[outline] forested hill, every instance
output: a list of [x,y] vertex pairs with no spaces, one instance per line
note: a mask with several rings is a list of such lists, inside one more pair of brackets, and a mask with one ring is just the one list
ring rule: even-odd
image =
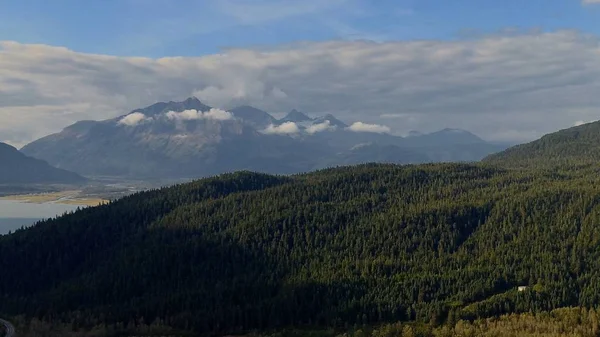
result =
[[[591,307],[600,301],[600,176],[591,171],[543,173],[529,170],[511,171],[478,166],[443,164],[419,166],[368,165],[334,169],[290,177],[277,177],[246,172],[230,174],[164,189],[136,194],[104,206],[83,210],[0,238],[0,316],[7,317],[23,314],[54,322],[62,321],[74,328],[101,326],[108,330],[152,322],[202,334],[233,333],[293,326],[334,327],[413,320],[435,323],[459,318],[486,317],[501,313],[538,311],[567,306]],[[517,286],[529,286],[524,292],[517,292]]]
[[600,122],[593,122],[552,133],[544,136],[540,139],[530,143],[519,145],[489,156],[482,161],[502,165],[509,167],[554,167],[568,165],[577,165],[589,163],[598,163],[600,160]]

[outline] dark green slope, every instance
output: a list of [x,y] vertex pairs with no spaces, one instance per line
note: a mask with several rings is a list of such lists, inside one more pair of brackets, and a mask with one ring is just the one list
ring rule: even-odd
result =
[[596,163],[600,162],[600,122],[594,122],[563,130],[543,136],[542,138],[533,142],[516,146],[499,153],[488,156],[483,161],[485,162],[516,167],[525,167],[529,166],[538,167],[542,167]]
[[[449,165],[414,166],[368,165],[328,170],[287,178],[247,173],[232,174],[160,190],[137,194],[101,207],[88,209],[0,238],[0,314],[37,316],[50,320],[71,322],[75,327],[118,322],[155,321],[200,333],[226,333],[291,326],[336,326],[404,320],[442,321],[447,315],[488,316],[503,312],[536,311],[574,305],[591,306],[600,302],[600,192],[599,176],[583,170],[553,175],[531,171],[504,171],[484,166]],[[520,285],[537,285],[535,290],[517,295],[515,288]]]

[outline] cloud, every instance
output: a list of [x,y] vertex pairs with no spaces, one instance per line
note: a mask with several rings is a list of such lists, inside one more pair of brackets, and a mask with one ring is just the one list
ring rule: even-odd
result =
[[276,101],[286,98],[287,94],[277,87],[267,88],[266,84],[258,80],[252,83],[248,83],[243,81],[237,81],[232,77],[233,81],[216,86],[211,85],[202,89],[194,91],[193,95],[201,100],[217,106],[225,106],[242,105],[251,100],[271,100]]
[[233,115],[230,112],[216,108],[213,108],[203,113],[203,118],[207,119],[220,120],[228,120],[233,119]]
[[584,5],[593,4],[600,4],[600,0],[582,0],[582,2]]
[[589,121],[585,121],[579,120],[580,121],[576,121],[573,125],[574,126],[580,126],[586,124],[595,122],[596,120]]
[[318,124],[314,124],[306,128],[306,132],[310,134],[314,134],[320,132],[337,129],[336,128],[336,126],[331,125],[329,120],[327,120],[322,123]]
[[215,108],[212,108],[208,111],[204,112],[193,109],[189,110],[185,110],[181,112],[170,111],[166,113],[166,117],[171,120],[185,121],[194,120],[206,119],[217,120],[228,120],[233,119],[233,115],[227,111]]
[[373,124],[369,124],[361,122],[356,122],[347,128],[351,131],[356,132],[384,133],[388,133],[391,131],[389,127],[383,125]]
[[296,123],[292,122],[286,122],[280,125],[274,125],[272,124],[267,127],[263,132],[267,134],[296,134],[300,132],[300,130]]
[[[598,37],[571,31],[528,32],[482,36],[465,40],[394,41],[381,43],[365,41],[331,41],[278,46],[267,49],[231,49],[222,53],[199,57],[131,58],[79,53],[65,48],[0,41],[0,139],[20,144],[57,131],[78,120],[114,118],[159,101],[182,100],[197,92],[204,103],[226,110],[236,105],[249,104],[271,112],[289,111],[293,108],[317,114],[333,113],[340,119],[387,125],[397,133],[412,130],[433,131],[448,127],[466,129],[491,140],[529,140],[555,130],[571,126],[575,120],[596,120],[600,104],[600,45]],[[381,115],[397,117],[383,120]]]
[[118,124],[128,126],[135,126],[139,124],[152,119],[151,117],[146,117],[143,113],[139,112],[135,112],[130,114],[129,114],[124,117],[118,121]]

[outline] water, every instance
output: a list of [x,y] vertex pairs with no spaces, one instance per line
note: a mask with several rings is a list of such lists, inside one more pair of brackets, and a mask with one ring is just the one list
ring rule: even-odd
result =
[[13,231],[24,226],[29,226],[33,224],[37,221],[43,219],[51,218],[69,211],[75,210],[78,206],[49,203],[37,204],[20,202],[18,201],[0,200],[0,235]]

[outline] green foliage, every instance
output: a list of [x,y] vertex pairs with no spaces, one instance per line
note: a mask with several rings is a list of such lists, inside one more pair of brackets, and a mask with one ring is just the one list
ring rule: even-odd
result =
[[600,122],[595,122],[563,130],[550,134],[544,136],[540,139],[530,143],[516,146],[499,153],[491,155],[484,159],[485,162],[501,165],[507,167],[569,167],[592,166],[600,160]]
[[[86,209],[0,238],[0,268],[8,277],[0,278],[0,312],[10,315],[23,314],[43,321],[68,323],[75,330],[102,326],[158,324],[201,334],[229,334],[300,327],[331,328],[358,333],[358,328],[388,322],[416,321],[420,323],[361,331],[386,336],[402,328],[402,335],[425,336],[444,324],[519,312],[536,313],[567,306],[591,307],[600,302],[600,179],[593,168],[563,171],[503,170],[481,165],[442,164],[417,166],[369,165],[332,169],[291,177],[279,177],[243,172],[130,196],[105,206]],[[523,293],[515,291],[519,285],[531,286]]]

